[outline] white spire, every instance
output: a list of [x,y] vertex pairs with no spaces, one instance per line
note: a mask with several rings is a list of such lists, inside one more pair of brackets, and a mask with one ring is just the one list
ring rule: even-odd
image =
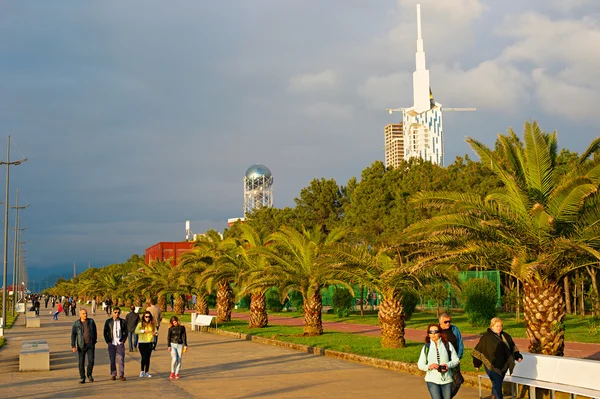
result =
[[416,69],[413,75],[413,91],[414,103],[413,107],[414,111],[420,114],[430,109],[430,85],[429,72],[426,68],[426,62],[421,29],[421,19],[420,4],[417,4],[417,51],[415,56],[416,60]]

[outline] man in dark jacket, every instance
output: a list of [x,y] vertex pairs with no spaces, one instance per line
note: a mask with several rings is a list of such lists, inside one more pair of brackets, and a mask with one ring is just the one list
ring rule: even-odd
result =
[[97,331],[94,319],[87,319],[87,312],[85,309],[81,309],[79,313],[80,318],[74,322],[72,327],[71,344],[73,352],[78,352],[80,381],[81,384],[85,383],[86,374],[85,371],[85,358],[87,353],[87,377],[90,382],[94,381],[92,373],[93,373],[95,350],[95,345],[97,341]]
[[128,333],[129,348],[129,352],[132,352],[137,349],[138,339],[138,335],[134,333],[140,319],[139,314],[135,312],[135,306],[130,306],[130,312],[126,316],[126,321]]
[[119,375],[119,379],[124,382],[126,379],[124,375],[124,360],[125,352],[124,345],[128,334],[127,325],[124,319],[120,318],[120,308],[116,307],[112,309],[112,318],[106,320],[103,333],[105,341],[108,345],[108,349],[110,361],[111,380],[116,380],[117,369],[116,362],[118,360]]

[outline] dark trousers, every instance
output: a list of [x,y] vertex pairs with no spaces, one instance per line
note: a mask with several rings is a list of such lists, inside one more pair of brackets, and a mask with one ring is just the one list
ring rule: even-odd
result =
[[141,371],[143,371],[147,373],[149,371],[150,361],[151,353],[152,355],[153,344],[152,342],[148,343],[143,342],[139,342],[139,350],[141,357]]
[[129,350],[129,351],[133,351],[134,348],[137,348],[138,344],[138,336],[135,332],[131,331],[129,333],[128,331]]
[[[92,344],[84,344],[83,348],[78,348],[78,358],[79,362],[78,363],[80,378],[83,379],[87,376],[87,377],[91,377],[93,372],[95,353],[95,346]],[[87,375],[85,372],[85,359],[87,353]]]
[[[153,339],[153,350],[156,350],[156,348],[158,340],[158,335],[155,335]],[[159,331],[159,325],[157,324],[156,329],[157,334]]]
[[124,377],[124,364],[125,348],[123,343],[116,346],[111,343],[108,345],[108,349],[110,362],[110,368],[111,376],[117,376],[117,363],[118,361],[119,377]]
[[502,375],[490,370],[486,367],[485,370],[490,379],[490,380],[492,384],[492,395],[494,395],[496,399],[503,399],[502,388],[504,377],[506,373],[502,374]]

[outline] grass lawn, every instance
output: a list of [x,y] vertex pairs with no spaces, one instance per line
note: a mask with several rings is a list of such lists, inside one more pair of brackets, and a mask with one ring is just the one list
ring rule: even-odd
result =
[[[401,349],[383,349],[379,338],[346,333],[327,331],[322,336],[308,337],[302,336],[303,331],[302,327],[295,327],[276,325],[260,329],[249,329],[247,321],[233,320],[231,322],[220,324],[219,328],[223,330],[248,334],[289,342],[349,353],[377,358],[417,364],[423,343],[419,342],[408,341],[406,347]],[[470,349],[466,349],[460,366],[467,371],[475,371],[472,365],[470,353]]]
[[[12,316],[7,314],[6,323],[6,329],[7,329],[11,328],[14,323],[16,316]],[[6,342],[4,337],[0,337],[0,347],[4,346]]]
[[[587,316],[583,318],[579,316],[567,315],[565,323],[566,328],[565,337],[567,341],[593,343],[600,343],[600,330],[594,334],[590,334],[588,324],[592,316]],[[333,314],[323,314],[323,321],[339,322],[369,325],[378,325],[377,312],[370,311],[363,316],[359,314],[351,314],[350,316],[340,318]],[[516,322],[514,314],[510,313],[499,313],[498,315],[504,322],[504,328],[511,336],[519,338],[527,338],[522,315],[520,322]],[[406,323],[406,328],[425,330],[429,323],[437,321],[436,312],[426,312],[415,311],[410,319]],[[486,330],[488,326],[480,327],[472,326],[468,321],[465,313],[453,311],[452,314],[453,322],[460,330],[462,334],[483,334]],[[269,312],[269,314],[283,317],[302,318],[303,316],[301,312]],[[248,311],[239,309],[235,311]]]
[[186,313],[182,315],[177,315],[173,312],[169,312],[162,312],[163,321],[165,320],[169,321],[172,316],[176,315],[178,318],[180,322],[185,323],[190,323],[191,321],[191,315],[190,313]]

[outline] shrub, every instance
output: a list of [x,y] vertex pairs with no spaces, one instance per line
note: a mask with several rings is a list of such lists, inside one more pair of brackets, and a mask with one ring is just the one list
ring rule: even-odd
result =
[[332,306],[338,317],[347,317],[350,313],[352,306],[352,301],[353,297],[351,293],[345,288],[336,287],[333,294],[332,299]]
[[281,300],[278,293],[276,289],[271,289],[266,292],[266,305],[268,310],[274,312],[279,312],[281,311],[283,306],[281,302]]
[[295,308],[297,310],[302,310],[303,304],[303,299],[302,294],[298,291],[293,290],[288,294],[290,306]]
[[492,318],[496,316],[496,312],[497,294],[495,285],[490,281],[486,279],[470,279],[464,283],[463,288],[462,295],[464,302],[464,309],[468,319],[474,326],[486,326]]
[[408,289],[402,292],[402,305],[404,309],[405,317],[406,320],[410,320],[411,317],[419,302],[419,296],[414,289]]
[[593,317],[587,321],[587,323],[589,330],[589,334],[592,335],[599,335],[600,333],[600,316],[595,316]]
[[243,309],[247,309],[250,308],[251,297],[249,296],[244,296],[243,299],[242,297],[238,303],[238,307]]

